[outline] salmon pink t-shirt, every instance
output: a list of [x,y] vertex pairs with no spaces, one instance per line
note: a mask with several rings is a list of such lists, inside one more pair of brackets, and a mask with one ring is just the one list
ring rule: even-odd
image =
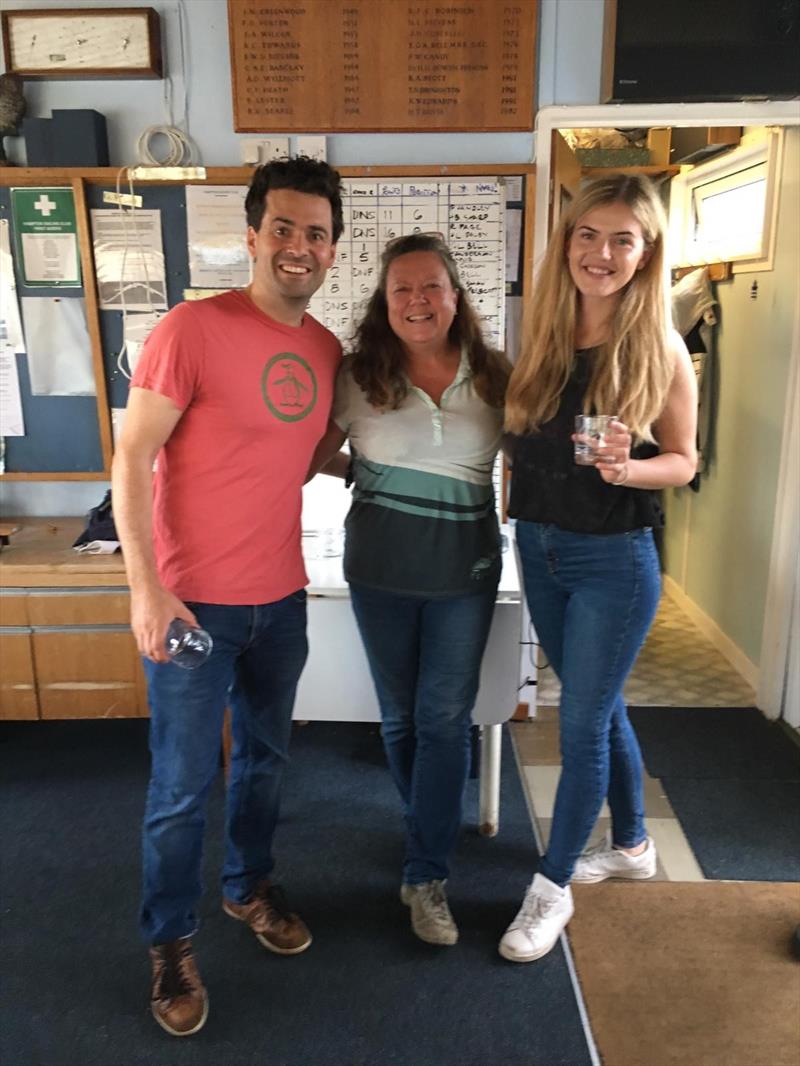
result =
[[163,394],[184,412],[158,457],[154,488],[153,540],[161,583],[182,600],[232,605],[272,603],[308,584],[301,552],[301,490],[315,446],[327,428],[335,377],[342,356],[337,338],[308,314],[299,328],[272,321],[241,291],[231,291],[215,297],[178,305],[159,323],[145,343],[131,385]]

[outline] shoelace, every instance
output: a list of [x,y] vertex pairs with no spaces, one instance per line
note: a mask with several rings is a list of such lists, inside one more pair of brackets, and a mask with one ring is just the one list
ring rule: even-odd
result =
[[194,982],[186,964],[191,958],[191,946],[187,944],[174,943],[165,945],[160,949],[161,959],[161,967],[157,975],[156,983],[157,987],[157,999],[166,1000],[174,999],[192,992],[194,988]]
[[528,931],[535,923],[538,917],[546,917],[547,913],[555,906],[557,901],[553,899],[547,899],[530,890],[526,895],[519,913],[511,928],[520,928]]
[[434,921],[440,924],[449,926],[452,920],[447,903],[445,892],[441,884],[435,882],[421,890],[420,894],[424,903],[429,904]]
[[607,840],[604,839],[586,850],[581,857],[583,859],[595,858],[605,854],[612,849]]
[[276,885],[263,884],[256,892],[257,898],[263,902],[266,908],[274,914],[280,921],[289,922],[292,916],[285,893],[281,887]]

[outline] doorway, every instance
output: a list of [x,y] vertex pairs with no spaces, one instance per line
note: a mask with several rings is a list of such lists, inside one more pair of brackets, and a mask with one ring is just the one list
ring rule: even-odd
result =
[[[790,438],[797,419],[798,312],[796,292],[797,208],[778,225],[785,244],[770,270],[737,273],[716,285],[719,318],[717,362],[724,382],[712,455],[697,492],[671,489],[665,502],[671,529],[666,542],[666,582],[671,601],[689,616],[754,693],[754,702],[770,717],[785,716],[793,596],[797,586],[797,566],[790,546],[797,540],[798,479],[790,480],[793,455]],[[797,199],[800,115],[795,103],[603,106],[586,108],[549,108],[539,113],[537,127],[537,175],[534,262],[541,260],[550,224],[590,169],[578,164],[563,134],[568,131],[598,129],[641,130],[657,156],[656,165],[642,164],[654,179],[668,185],[681,166],[667,155],[656,131],[675,130],[684,140],[731,141],[730,131],[788,127],[781,176],[782,207],[788,212]],[[774,308],[780,311],[777,334]],[[796,269],[786,268],[791,257]]]

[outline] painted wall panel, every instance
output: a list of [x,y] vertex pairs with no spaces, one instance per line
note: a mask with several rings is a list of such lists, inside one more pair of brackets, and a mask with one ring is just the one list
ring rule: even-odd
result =
[[[796,128],[786,130],[774,271],[739,274],[716,287],[719,302],[718,361],[719,393],[714,458],[697,496],[686,489],[668,494],[667,571],[699,606],[756,665],[759,661],[791,346],[800,262],[800,131]],[[684,542],[688,547],[684,584],[681,572]],[[755,281],[759,289],[753,300],[751,288]]]

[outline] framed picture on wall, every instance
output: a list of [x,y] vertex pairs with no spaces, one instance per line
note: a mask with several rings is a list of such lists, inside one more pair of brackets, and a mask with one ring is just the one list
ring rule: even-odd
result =
[[2,32],[6,70],[28,79],[162,78],[162,62],[159,15],[153,8],[134,8],[51,9],[9,10],[2,11]]

